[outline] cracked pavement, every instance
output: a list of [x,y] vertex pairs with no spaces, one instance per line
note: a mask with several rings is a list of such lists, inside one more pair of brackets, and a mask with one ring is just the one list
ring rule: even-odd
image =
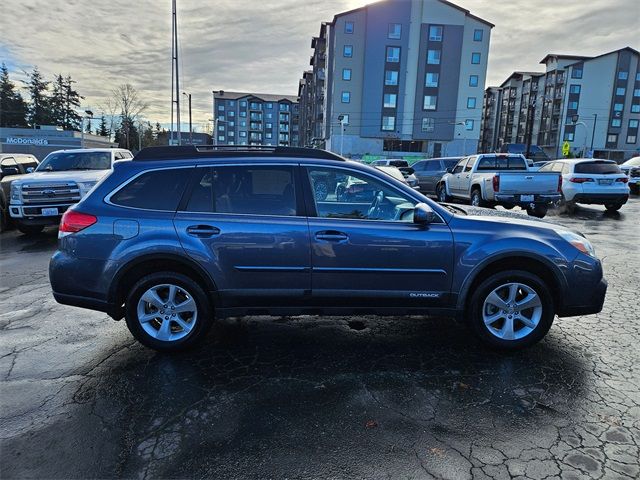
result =
[[167,356],[147,349],[133,341],[124,324],[97,312],[58,305],[49,292],[47,265],[56,243],[55,229],[31,240],[13,231],[0,235],[0,379],[0,475],[4,478],[366,478],[537,479],[640,478],[640,321],[638,317],[640,200],[636,195],[618,214],[607,214],[602,207],[579,207],[573,216],[553,212],[546,218],[587,234],[603,262],[610,288],[601,314],[556,320],[545,340],[526,351],[508,354],[492,352],[481,346],[462,324],[439,318],[317,317],[229,319],[216,323],[205,346],[185,354]]

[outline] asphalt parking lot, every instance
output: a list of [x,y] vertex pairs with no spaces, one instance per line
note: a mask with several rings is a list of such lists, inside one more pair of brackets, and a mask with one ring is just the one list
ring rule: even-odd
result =
[[637,311],[640,286],[640,198],[635,197],[618,213],[610,214],[600,207],[579,207],[572,216],[552,211],[547,219],[583,232],[590,238],[603,262],[610,289],[601,314],[557,320],[547,337],[532,349],[514,354],[495,353],[482,347],[462,325],[442,318],[257,318],[226,320],[215,325],[207,345],[191,353],[169,356],[158,354],[135,343],[122,322],[114,322],[104,314],[58,305],[51,296],[46,265],[57,243],[54,229],[29,239],[13,231],[0,235],[0,374],[1,424],[0,475],[4,478],[463,478],[636,478],[640,477],[640,321]]

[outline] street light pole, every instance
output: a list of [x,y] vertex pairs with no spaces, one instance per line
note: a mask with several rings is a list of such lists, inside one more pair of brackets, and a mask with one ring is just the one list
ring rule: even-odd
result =
[[593,150],[594,140],[596,129],[597,118],[597,114],[594,114],[594,121],[592,133],[590,150],[592,153],[591,157],[592,156],[593,158]]
[[189,134],[190,144],[193,145],[193,138],[192,121],[192,117],[191,98],[191,94],[189,93],[184,92],[182,93],[188,97],[189,121]]
[[587,127],[585,123],[581,121],[577,122],[573,123],[576,127],[576,131],[577,129],[577,125],[581,125],[584,126],[585,130],[585,134],[582,151],[581,158],[585,158],[584,157],[586,153],[586,147],[587,143],[588,131]]
[[93,112],[90,110],[85,110],[85,115],[82,116],[81,121],[81,148],[85,148],[85,119],[89,118],[89,119],[93,118]]

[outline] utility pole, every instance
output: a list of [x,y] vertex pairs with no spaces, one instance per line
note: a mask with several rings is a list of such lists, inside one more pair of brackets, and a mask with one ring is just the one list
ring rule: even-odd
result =
[[182,93],[188,97],[189,121],[189,136],[190,144],[193,145],[193,138],[192,121],[192,117],[191,98],[191,94],[189,93],[184,92]]
[[171,121],[172,130],[171,135],[172,144],[174,139],[173,124],[173,108],[175,102],[176,116],[176,125],[177,143],[181,146],[180,104],[179,73],[178,44],[177,11],[176,0],[172,0],[172,98]]
[[597,114],[594,114],[594,121],[592,133],[590,151],[591,151],[591,155],[593,158],[593,150],[594,140],[596,129],[597,118]]

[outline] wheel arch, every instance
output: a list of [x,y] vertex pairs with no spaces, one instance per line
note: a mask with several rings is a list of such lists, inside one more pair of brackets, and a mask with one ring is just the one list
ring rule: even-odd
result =
[[461,315],[466,315],[472,295],[478,285],[487,278],[496,273],[511,270],[523,270],[534,274],[541,278],[549,287],[553,300],[555,312],[561,311],[562,307],[563,292],[566,287],[566,282],[558,267],[548,260],[544,258],[525,253],[514,254],[506,253],[502,255],[490,257],[478,265],[466,278],[459,292],[456,309]]
[[206,271],[193,260],[175,254],[155,253],[139,257],[121,266],[115,275],[110,287],[108,301],[113,306],[112,317],[119,320],[125,315],[123,306],[128,291],[142,276],[161,271],[174,271],[188,276],[200,284],[203,289],[210,295],[218,291],[214,281]]

